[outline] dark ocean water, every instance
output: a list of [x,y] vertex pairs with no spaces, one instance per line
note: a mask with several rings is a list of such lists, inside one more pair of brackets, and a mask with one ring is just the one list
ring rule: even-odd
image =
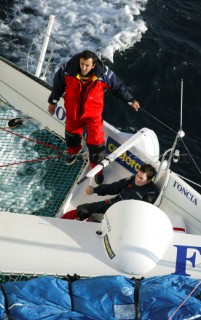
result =
[[[198,168],[194,165],[193,160],[187,154],[186,149],[181,142],[178,145],[182,155],[180,163],[172,166],[172,170],[186,176],[199,184],[201,183],[201,130],[200,126],[201,118],[201,103],[200,99],[201,85],[201,1],[174,0],[168,1],[159,1],[155,0],[148,2],[145,12],[143,13],[143,17],[147,24],[148,30],[143,36],[141,41],[121,55],[116,54],[115,65],[115,69],[118,73],[132,90],[143,108],[176,132],[180,129],[180,115],[181,79],[183,79],[183,116],[182,127],[186,135],[183,140],[198,166]],[[157,133],[161,147],[161,152],[170,147],[175,137],[175,133],[168,129],[157,121],[142,111],[137,114],[133,114],[131,110],[127,110],[122,106],[118,112],[118,118],[114,120],[113,112],[108,112],[105,116],[108,122],[112,122],[117,126],[134,126],[138,128],[142,126],[146,126],[152,129]],[[196,189],[201,192],[200,188]]]
[[[182,154],[179,164],[172,166],[173,171],[179,173],[201,185],[201,131],[200,127],[201,117],[201,104],[200,100],[201,82],[201,0],[173,0],[169,1],[163,0],[149,0],[146,5],[146,10],[141,12],[141,16],[148,29],[142,36],[141,40],[131,47],[123,52],[115,52],[114,61],[104,60],[124,81],[139,102],[142,108],[138,113],[134,113],[131,109],[110,94],[106,94],[106,103],[104,113],[104,119],[119,128],[126,131],[133,131],[145,126],[154,130],[158,136],[161,147],[161,153],[172,146],[176,133],[180,127],[180,95],[181,79],[183,79],[183,115],[182,128],[186,135],[183,141],[197,164],[197,168],[182,142],[177,145]],[[0,48],[0,54],[19,65],[20,61],[17,53],[11,54],[12,48],[7,41],[6,31],[2,38],[3,42]],[[3,21],[12,21],[13,15],[12,7],[15,1],[5,1],[1,6],[1,17]],[[21,43],[27,42],[20,33],[17,42],[19,47]],[[30,14],[37,14],[29,7]],[[114,109],[113,104],[115,104],[115,114]],[[200,192],[200,188],[195,188]]]

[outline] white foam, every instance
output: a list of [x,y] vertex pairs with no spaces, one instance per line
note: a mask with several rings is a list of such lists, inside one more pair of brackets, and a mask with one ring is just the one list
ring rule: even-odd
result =
[[[95,51],[101,56],[106,58],[113,62],[114,53],[117,51],[121,52],[133,46],[136,42],[140,40],[143,34],[147,29],[145,22],[139,16],[142,11],[145,10],[146,4],[148,0],[91,0],[79,0],[75,1],[69,0],[47,0],[24,1],[22,5],[19,0],[14,2],[14,16],[15,23],[21,23],[16,30],[12,27],[12,35],[17,38],[20,36],[27,40],[30,44],[29,49],[25,44],[24,52],[21,57],[23,66],[25,61],[25,54],[36,58],[35,66],[40,53],[44,36],[39,30],[44,31],[47,25],[49,15],[55,15],[56,20],[53,26],[52,35],[59,43],[56,44],[56,50],[54,53],[54,57],[57,67],[67,59],[77,52],[85,49],[89,49]],[[34,42],[31,45],[30,31]],[[17,41],[15,41],[14,46],[17,46]],[[23,44],[19,43],[22,49]]]

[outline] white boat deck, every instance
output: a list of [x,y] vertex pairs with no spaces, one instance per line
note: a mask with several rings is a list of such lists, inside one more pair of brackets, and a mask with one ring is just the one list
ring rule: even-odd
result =
[[118,274],[118,272],[108,265],[107,258],[103,249],[101,239],[96,235],[96,231],[100,229],[100,224],[66,220],[55,218],[50,218],[11,213],[7,213],[0,212],[0,249],[1,255],[0,268],[0,272],[38,274],[56,274],[63,275],[76,273],[84,276],[108,274]]
[[[86,277],[104,275],[116,275],[121,274],[130,277],[134,275],[124,273],[120,270],[115,269],[105,250],[102,238],[97,236],[96,231],[100,229],[100,224],[96,223],[85,222],[66,220],[55,218],[40,217],[6,212],[0,212],[0,250],[1,254],[0,269],[1,273],[17,274],[58,275],[63,276],[68,274],[72,275],[77,274],[82,277]],[[181,233],[174,233],[173,237],[165,253],[157,266],[145,275],[136,275],[140,278],[142,276],[148,277],[158,275],[174,273],[176,269],[176,265],[177,245],[188,246],[195,248],[195,243],[198,243],[199,236],[195,236]],[[189,249],[190,257],[195,251],[195,266],[192,271],[192,263],[187,260],[186,271],[196,278],[200,278],[201,268],[201,258],[197,249]]]

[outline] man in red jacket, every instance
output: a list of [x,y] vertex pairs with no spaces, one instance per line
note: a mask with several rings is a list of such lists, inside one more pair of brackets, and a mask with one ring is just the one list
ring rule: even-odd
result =
[[[67,148],[67,165],[73,164],[81,151],[81,139],[84,127],[86,127],[87,136],[86,140],[89,152],[89,158],[92,169],[105,158],[105,149],[102,114],[104,106],[104,94],[105,90],[110,90],[128,104],[136,111],[140,108],[139,104],[127,89],[121,80],[116,76],[114,72],[107,67],[93,52],[86,50],[74,56],[55,73],[52,91],[48,100],[49,104],[48,110],[52,116],[56,112],[57,103],[62,95],[64,95],[64,103],[66,111],[66,121],[65,136]],[[101,170],[95,177],[95,181],[98,185],[102,183],[104,178]]]
[[158,190],[154,184],[152,180],[156,173],[156,172],[153,166],[149,164],[145,164],[140,167],[140,169],[137,174],[125,179],[109,184],[103,184],[97,187],[88,186],[85,192],[89,195],[95,193],[101,196],[110,195],[116,195],[115,197],[105,200],[91,203],[87,203],[80,205],[74,210],[69,211],[62,216],[62,219],[69,219],[73,220],[75,219],[84,220],[88,218],[94,213],[98,213],[104,214],[110,206],[119,201],[131,199],[145,201],[153,204],[156,200],[159,194]]

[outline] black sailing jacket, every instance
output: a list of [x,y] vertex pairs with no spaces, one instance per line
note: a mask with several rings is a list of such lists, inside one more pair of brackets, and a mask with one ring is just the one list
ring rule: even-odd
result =
[[135,175],[134,175],[129,178],[123,179],[118,181],[111,184],[104,184],[94,188],[94,192],[101,196],[108,195],[118,195],[114,198],[110,200],[111,204],[121,200],[129,200],[127,199],[142,200],[150,203],[154,203],[157,198],[159,193],[156,187],[152,181],[147,184],[143,186],[137,186],[135,183]]

